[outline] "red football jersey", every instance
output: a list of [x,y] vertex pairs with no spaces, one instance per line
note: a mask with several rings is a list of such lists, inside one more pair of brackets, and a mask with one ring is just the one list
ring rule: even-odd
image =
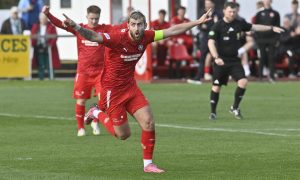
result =
[[104,68],[102,73],[101,82],[102,87],[107,88],[121,88],[125,87],[130,86],[135,83],[134,74],[135,70],[135,66],[138,61],[142,56],[148,44],[154,41],[154,36],[155,34],[153,30],[145,30],[144,36],[140,41],[136,42],[130,39],[129,33],[127,28],[122,30],[114,33],[105,33],[102,35],[103,39],[103,45],[106,46],[105,51],[105,57]]
[[166,29],[170,27],[170,23],[165,21],[162,23],[159,22],[159,20],[154,20],[156,21],[152,21],[151,24],[151,28],[155,30],[161,30]]
[[[103,68],[104,60],[104,49],[105,47],[101,44],[87,40],[83,37],[76,31],[75,30],[74,34],[77,38],[78,57],[77,72],[77,73],[81,74],[82,73],[91,75],[100,74]],[[89,26],[85,24],[81,24],[79,25],[87,29],[90,29],[98,33],[101,33],[108,32],[112,29],[112,25],[105,25],[103,24],[98,26],[94,28],[87,27]]]
[[[185,18],[182,20],[180,19],[176,16],[172,18],[171,21],[171,25],[173,26],[174,25],[183,23],[190,22],[190,20],[186,18]],[[179,36],[187,34],[187,32],[181,34],[176,36],[176,37]]]
[[[93,76],[102,72],[104,60],[104,47],[103,45],[96,42],[92,42],[88,40],[81,36],[78,32],[73,29],[69,27],[63,27],[62,22],[50,13],[48,13],[47,16],[52,23],[56,26],[69,32],[75,35],[77,39],[78,59],[77,69],[77,73],[82,74],[87,74],[91,76]],[[94,28],[90,28],[87,24],[81,24],[79,25],[85,28],[90,29],[98,33],[101,33],[113,31],[119,29],[125,28],[127,27],[127,23],[122,23],[124,24],[117,25],[115,26],[103,24],[99,25]]]

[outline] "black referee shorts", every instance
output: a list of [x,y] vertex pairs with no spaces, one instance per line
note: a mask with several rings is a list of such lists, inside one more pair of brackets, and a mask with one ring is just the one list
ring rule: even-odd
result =
[[245,73],[240,61],[238,62],[224,62],[226,63],[222,66],[216,65],[214,62],[213,71],[213,79],[212,84],[218,86],[227,85],[229,78],[230,75],[235,81],[237,81],[241,79],[246,78]]

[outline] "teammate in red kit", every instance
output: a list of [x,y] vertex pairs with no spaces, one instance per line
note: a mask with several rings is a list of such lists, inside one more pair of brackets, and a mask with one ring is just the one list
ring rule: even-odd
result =
[[84,28],[77,24],[65,15],[66,19],[64,22],[68,27],[71,27],[87,39],[91,41],[101,43],[105,46],[105,58],[104,67],[101,78],[101,97],[99,102],[100,110],[96,107],[92,107],[87,114],[88,119],[93,119],[97,117],[111,134],[122,140],[127,139],[131,134],[126,112],[129,112],[136,120],[142,129],[141,142],[143,150],[144,168],[144,172],[151,173],[163,173],[165,171],[157,167],[152,161],[155,142],[155,126],[153,116],[148,101],[139,88],[134,78],[135,65],[143,54],[149,43],[182,33],[196,26],[209,20],[207,16],[210,11],[205,14],[198,20],[173,26],[167,29],[155,31],[153,30],[145,30],[147,26],[145,17],[140,11],[133,11],[128,20],[128,29],[117,32],[99,34],[88,29]]
[[[78,59],[77,72],[74,85],[73,96],[76,100],[76,104],[75,109],[78,128],[77,136],[85,136],[84,122],[85,106],[87,100],[91,98],[92,89],[94,88],[99,99],[100,99],[100,75],[102,71],[103,67],[104,59],[104,46],[96,42],[92,42],[88,40],[81,36],[78,32],[73,29],[69,27],[64,26],[62,22],[51,14],[49,10],[49,6],[44,6],[42,11],[54,25],[71,33],[75,35],[77,39]],[[109,32],[114,29],[123,28],[127,28],[127,23],[120,25],[115,26],[103,24],[98,24],[100,16],[101,10],[98,6],[92,5],[87,8],[87,24],[81,24],[79,25],[85,28],[90,29],[98,33]],[[92,121],[91,125],[93,129],[93,135],[99,135],[100,131],[97,118]]]

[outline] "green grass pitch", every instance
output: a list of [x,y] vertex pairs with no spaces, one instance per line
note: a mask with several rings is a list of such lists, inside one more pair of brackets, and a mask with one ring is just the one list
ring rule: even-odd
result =
[[[228,86],[222,88],[218,109],[218,120],[214,122],[208,120],[210,84],[198,86],[186,84],[140,84],[141,88],[150,101],[156,122],[157,141],[155,150],[154,161],[168,172],[161,174],[143,174],[140,140],[140,129],[133,119],[129,119],[132,130],[132,135],[127,141],[121,141],[112,137],[101,127],[102,135],[93,137],[90,127],[86,127],[88,136],[82,137],[76,137],[76,123],[74,117],[74,107],[75,100],[71,98],[73,85],[73,81],[9,81],[1,80],[0,85],[0,179],[8,180],[13,179],[64,179],[82,179],[86,180],[95,179],[191,179],[218,179],[222,180],[247,179],[251,180],[256,179],[300,179],[300,82],[281,82],[274,84],[250,82],[244,98],[241,104],[241,109],[245,118],[237,121],[228,111],[232,104],[235,87],[235,83],[231,82]],[[89,105],[96,99],[88,101]]]

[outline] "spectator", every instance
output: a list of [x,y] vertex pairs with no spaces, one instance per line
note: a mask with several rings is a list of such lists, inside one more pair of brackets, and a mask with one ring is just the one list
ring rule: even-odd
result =
[[284,54],[287,54],[288,56],[288,63],[289,75],[288,77],[292,79],[296,78],[298,71],[298,69],[300,65],[299,57],[300,55],[300,46],[299,48],[300,40],[300,25],[299,25],[295,28],[294,32],[286,31],[286,36],[283,38],[281,38],[282,48],[284,50]]
[[[269,68],[269,81],[272,83],[276,82],[275,81],[275,49],[278,47],[279,43],[279,35],[272,31],[269,31],[265,32],[257,32],[256,35],[256,40],[258,47],[259,48],[261,57],[259,65],[259,76],[261,80],[263,76],[263,67],[266,66]],[[271,6],[272,0],[264,0],[264,10],[260,11],[256,14],[256,24],[268,25],[275,26],[280,26],[280,15],[277,11],[273,10]]]
[[47,69],[49,77],[50,77],[49,56],[48,52],[48,48],[51,48],[51,53],[53,68],[58,68],[60,67],[60,63],[59,56],[56,44],[57,38],[55,37],[46,37],[49,35],[57,35],[56,29],[52,24],[48,22],[47,18],[42,12],[39,17],[39,22],[33,25],[31,33],[37,37],[36,39],[32,39],[32,45],[34,48],[34,53],[33,62],[37,64],[38,66],[38,75],[40,80],[43,80],[45,77],[45,70]]
[[213,0],[205,0],[204,8],[205,9],[201,10],[201,14],[203,14],[210,9],[212,9],[211,13],[209,15],[212,20],[202,24],[198,26],[199,32],[197,35],[197,46],[200,50],[201,54],[199,61],[199,66],[198,71],[196,75],[193,79],[188,79],[187,82],[193,84],[198,84],[198,85],[202,84],[201,80],[204,76],[208,81],[211,77],[210,73],[211,55],[210,55],[207,43],[208,43],[208,34],[211,28],[218,20],[222,18],[222,17],[221,13],[217,12],[215,9],[215,4]]
[[128,7],[127,8],[127,15],[123,17],[120,18],[119,23],[119,24],[123,24],[123,23],[128,21],[128,17],[130,16],[131,12],[135,11],[134,10],[134,8],[130,6]]
[[298,0],[292,0],[291,6],[292,12],[285,15],[285,19],[286,17],[288,21],[289,20],[291,27],[292,31],[293,30],[300,24],[300,14],[298,13],[298,9],[299,5],[298,4]]
[[244,18],[239,15],[240,9],[240,4],[236,2],[236,7],[237,5],[236,9],[237,7],[237,14],[236,18],[237,20],[241,20],[246,21],[245,18]]
[[[157,66],[161,66],[165,65],[165,62],[167,54],[168,47],[167,44],[167,40],[160,40],[162,41],[153,42],[152,44],[153,50],[152,48],[153,54],[153,58],[157,60]],[[159,17],[158,19],[151,22],[151,29],[155,30],[159,30],[166,29],[170,27],[170,23],[165,21],[166,12],[164,9],[160,9],[162,10],[159,10]]]
[[[189,53],[191,54],[193,50],[193,39],[191,31],[189,31],[184,33],[183,33],[174,37],[173,38],[175,42],[179,43],[183,43],[187,48]],[[189,22],[191,21],[187,18],[185,18],[186,8],[182,6],[180,6],[177,11],[177,16],[176,16],[171,19],[171,26],[178,24]]]
[[20,0],[18,6],[18,7],[22,13],[22,18],[25,22],[26,26],[26,29],[31,30],[33,24],[37,23],[39,20],[39,13],[40,13],[43,6],[43,0]]
[[[264,8],[264,4],[262,0],[260,0],[256,2],[256,8],[257,12],[255,13],[259,13],[258,12],[263,10]],[[254,24],[256,23],[256,15],[251,18],[251,23]]]
[[13,6],[10,10],[10,17],[4,21],[1,28],[1,32],[0,34],[15,34],[13,35],[22,34],[25,29],[25,23],[22,19],[18,17],[18,8],[15,6]]
[[[191,30],[188,31],[183,33],[182,33],[173,37],[172,36],[172,41],[170,41],[170,45],[171,47],[173,43],[184,44],[189,54],[192,54],[193,50],[193,39]],[[180,61],[170,61],[169,66],[169,78],[180,78],[182,77],[181,70],[181,66],[186,64],[183,61],[183,63]],[[171,20],[171,26],[173,26],[179,24],[190,22],[191,21],[187,18],[185,18],[186,8],[182,6],[180,6],[177,11],[177,16],[173,17]],[[175,63],[175,68],[174,66]]]
[[[249,62],[248,51],[254,44],[253,38],[252,37],[250,33],[242,32],[241,33],[241,40],[242,46],[239,50],[238,52],[240,53],[238,55],[241,59],[243,68],[244,68],[245,73],[246,77],[250,76],[251,73],[250,70]],[[237,14],[236,19],[241,21],[245,21],[247,20],[239,15],[240,9],[240,4],[238,3],[236,3],[237,9]],[[243,48],[243,46],[247,47],[247,49]]]

